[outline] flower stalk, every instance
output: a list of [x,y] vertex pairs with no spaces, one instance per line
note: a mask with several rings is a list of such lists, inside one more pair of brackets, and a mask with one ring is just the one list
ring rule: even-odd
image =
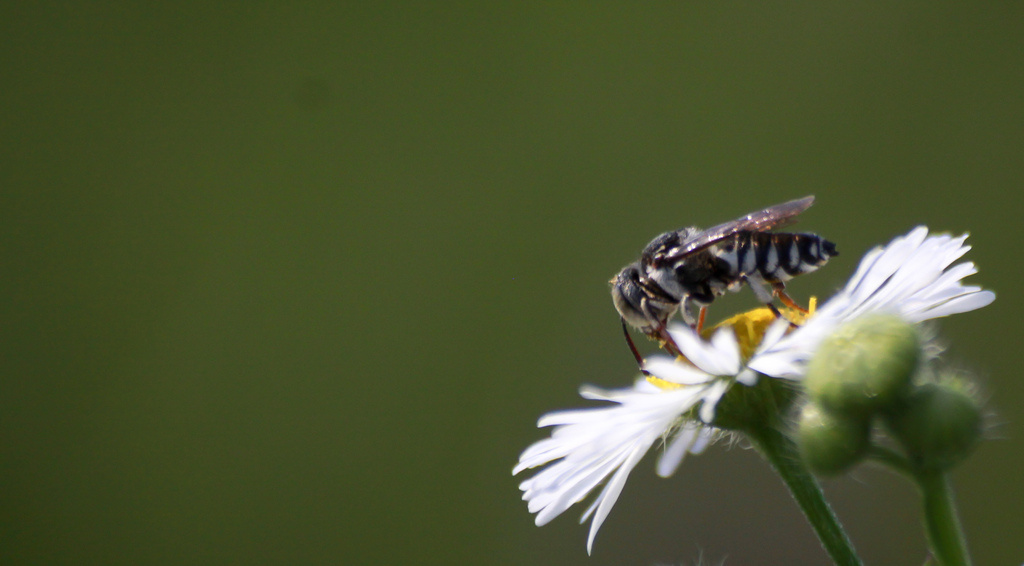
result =
[[825,498],[818,482],[806,467],[800,457],[797,446],[793,439],[775,426],[761,428],[747,432],[748,436],[762,454],[770,463],[787,487],[811,525],[823,547],[837,566],[858,566],[863,564],[856,553],[852,543]]
[[925,468],[916,465],[902,455],[888,448],[873,446],[869,454],[869,458],[879,464],[903,476],[916,484],[922,497],[923,515],[927,540],[932,554],[940,566],[970,566],[972,562],[967,549],[966,539],[957,513],[955,499],[948,471],[943,469]]
[[966,540],[957,514],[954,495],[948,473],[944,471],[924,471],[915,475],[922,494],[924,509],[924,519],[928,540],[933,554],[941,566],[971,566],[971,561],[967,549]]

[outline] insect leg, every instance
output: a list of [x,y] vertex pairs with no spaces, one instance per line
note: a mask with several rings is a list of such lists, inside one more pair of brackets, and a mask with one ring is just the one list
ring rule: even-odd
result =
[[[675,357],[683,357],[681,351],[678,346],[671,337],[667,330],[666,321],[662,321],[652,313],[649,301],[646,297],[641,299],[641,310],[647,319],[653,323],[654,330],[647,335],[652,339],[658,340],[663,348]],[[683,305],[684,320],[687,316],[688,312],[686,309],[687,303],[684,298]],[[692,325],[692,314],[690,314],[687,322]]]
[[[776,319],[780,318],[784,318],[779,310],[773,303],[773,292],[768,291],[765,287],[765,282],[760,276],[745,276],[743,278],[750,287],[757,297],[773,314]],[[791,326],[796,327],[790,320]],[[791,302],[793,301],[787,297],[785,297]]]
[[771,308],[774,297],[765,287],[765,282],[761,277],[752,275],[747,275],[742,277],[760,301]]
[[700,308],[698,320],[695,329],[698,335],[701,334],[705,320],[707,308],[706,306],[701,306]]
[[663,325],[655,331],[655,335],[658,340],[662,342],[662,347],[674,357],[686,359],[683,355],[680,349],[668,332],[666,327]]
[[807,315],[808,310],[801,307],[784,291],[785,287],[783,282],[773,283],[773,294],[779,297],[782,303],[788,307],[798,311]]
[[692,299],[689,295],[685,295],[681,301],[679,310],[683,321],[692,328],[696,327],[698,321],[694,316],[692,310],[693,304]]

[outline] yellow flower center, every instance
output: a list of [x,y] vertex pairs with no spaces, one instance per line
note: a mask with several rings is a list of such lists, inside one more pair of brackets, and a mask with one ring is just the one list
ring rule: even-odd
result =
[[[774,313],[766,307],[761,307],[729,318],[709,329],[704,330],[702,334],[706,339],[720,327],[732,326],[738,340],[742,356],[745,361],[751,357],[763,338],[768,327],[777,320]],[[816,311],[816,297],[811,297],[808,308],[806,312],[783,306],[779,310],[783,317],[796,326],[802,325]]]

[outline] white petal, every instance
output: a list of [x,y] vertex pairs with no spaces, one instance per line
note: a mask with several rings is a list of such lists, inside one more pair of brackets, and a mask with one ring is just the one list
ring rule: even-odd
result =
[[863,301],[875,293],[906,260],[909,255],[921,245],[927,235],[927,227],[918,227],[905,236],[894,239],[891,243],[876,254],[872,252],[867,255],[862,262],[861,266],[844,291],[859,302]]
[[719,330],[712,337],[711,341],[705,341],[692,329],[684,325],[674,325],[670,330],[670,334],[675,341],[684,356],[697,367],[710,375],[719,376],[733,376],[739,371],[741,365],[740,352],[735,334],[731,329],[725,328]]
[[724,380],[719,380],[712,384],[705,395],[699,413],[699,415],[702,421],[709,424],[713,422],[715,410],[718,402],[724,394],[729,389],[729,383]]
[[663,391],[640,380],[633,388],[614,390],[581,387],[581,395],[611,401],[612,405],[598,408],[554,412],[543,416],[539,421],[541,426],[554,426],[550,437],[533,444],[523,452],[513,473],[540,466],[546,466],[520,485],[529,510],[537,514],[535,521],[538,525],[545,524],[585,497],[604,481],[608,482],[596,499],[592,509],[596,512],[591,529],[590,543],[615,502],[630,471],[655,442],[670,430],[682,414],[689,411],[703,399],[707,387],[685,387]]
[[592,520],[587,542],[587,553],[591,554],[594,540],[600,527],[606,519],[624,486],[629,474],[646,452],[646,447],[642,450],[638,448],[631,452],[626,460],[615,473],[598,498],[598,504]]
[[709,446],[714,439],[716,435],[715,429],[708,427],[702,427],[698,436],[694,444],[689,451],[692,454],[697,455],[702,453],[708,445]]
[[694,385],[703,384],[714,379],[714,376],[708,374],[693,366],[665,356],[653,356],[644,365],[644,369],[660,379],[673,383],[688,385]]
[[944,303],[936,305],[922,312],[917,316],[908,316],[909,321],[916,322],[947,316],[954,314],[959,314],[982,308],[992,303],[995,299],[995,292],[985,290],[963,295],[955,298]]
[[692,424],[688,424],[681,427],[676,433],[674,437],[658,460],[656,467],[656,473],[661,477],[666,478],[671,476],[678,468],[685,456],[692,449],[699,438],[699,433],[706,427],[700,427]]
[[748,368],[745,368],[738,373],[735,378],[737,382],[746,386],[753,386],[757,384],[759,373]]

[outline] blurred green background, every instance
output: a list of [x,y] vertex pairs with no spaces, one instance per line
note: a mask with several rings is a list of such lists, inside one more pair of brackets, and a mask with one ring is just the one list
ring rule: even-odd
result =
[[[667,480],[656,478],[650,457],[636,469],[588,559],[579,505],[545,528],[535,527],[510,472],[520,450],[547,434],[533,427],[543,411],[580,405],[578,385],[625,386],[636,373],[608,295],[607,280],[657,233],[689,224],[709,225],[807,193],[819,197],[799,226],[834,239],[843,253],[825,269],[790,286],[794,297],[827,296],[846,280],[862,253],[921,222],[939,230],[971,231],[979,282],[1000,294],[993,307],[942,322],[952,360],[976,372],[993,409],[987,441],[955,475],[964,523],[977,564],[1019,564],[1023,559],[1024,382],[1009,347],[1018,348],[1024,238],[1024,3],[841,2],[805,3],[380,3],[7,3],[0,8],[0,348],[0,563],[9,564],[673,564],[727,558],[727,564],[824,564],[827,560],[790,497],[755,453],[718,445]],[[868,564],[921,564],[926,552],[911,484],[867,467],[852,477],[825,482],[829,495]],[[745,292],[717,303],[713,317],[755,304]]]

